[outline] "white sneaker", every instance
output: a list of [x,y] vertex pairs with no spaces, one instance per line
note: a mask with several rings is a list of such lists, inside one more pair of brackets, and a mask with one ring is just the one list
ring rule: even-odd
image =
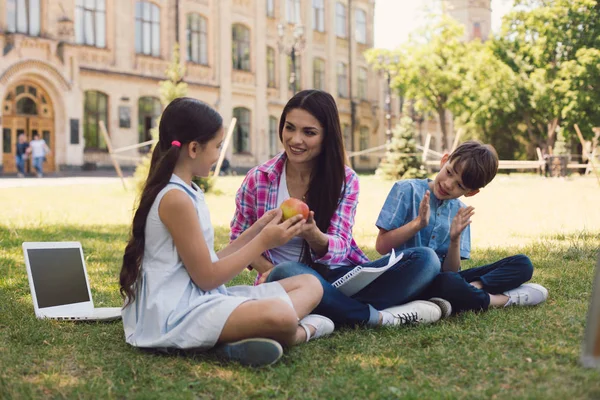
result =
[[524,306],[533,306],[545,302],[548,296],[548,290],[544,287],[538,284],[532,283],[526,283],[516,288],[502,293],[510,298],[509,299],[505,306],[515,305]]
[[450,302],[442,298],[436,297],[434,297],[427,300],[439,306],[441,310],[442,314],[442,318],[447,318],[451,315],[452,311],[452,307]]
[[236,361],[243,365],[255,367],[260,367],[273,364],[279,360],[283,354],[282,346],[275,340],[264,338],[251,338],[221,345],[214,348],[214,352],[217,357],[229,361]]
[[[309,314],[300,320],[299,324],[306,332],[307,342],[312,339],[316,339],[320,337],[326,336],[330,334],[334,331],[335,327],[333,321],[326,317],[320,315],[314,314]],[[311,325],[315,328],[315,332],[311,337],[310,331],[307,325]]]
[[395,325],[426,323],[432,323],[437,321],[442,317],[442,312],[439,306],[430,301],[416,300],[403,305],[391,307],[381,311],[382,317],[382,325],[386,326]]

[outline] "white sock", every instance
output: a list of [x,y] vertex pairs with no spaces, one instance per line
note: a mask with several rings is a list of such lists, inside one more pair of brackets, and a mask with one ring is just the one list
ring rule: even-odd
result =
[[511,296],[505,293],[503,294],[508,297],[508,299],[505,305],[503,306],[506,307],[507,307],[513,304],[514,302]]
[[394,322],[394,317],[390,312],[386,311],[379,311],[382,317],[381,324],[383,326],[388,325],[392,325]]

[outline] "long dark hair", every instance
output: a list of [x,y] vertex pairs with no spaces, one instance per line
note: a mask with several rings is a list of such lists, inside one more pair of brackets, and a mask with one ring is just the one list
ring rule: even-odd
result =
[[[215,137],[222,125],[222,117],[210,106],[196,99],[184,97],[173,100],[164,110],[161,117],[159,127],[159,139],[153,151],[148,176],[141,195],[138,207],[134,215],[131,234],[123,258],[123,262],[120,274],[120,294],[127,300],[126,305],[132,302],[135,298],[135,287],[139,277],[145,246],[145,230],[148,214],[158,194],[169,182],[180,154],[181,149],[185,149],[190,142],[194,141],[203,145]],[[180,142],[180,146],[171,145],[174,140]]]
[[[338,111],[334,98],[328,93],[320,90],[303,90],[290,99],[283,110],[279,125],[279,136],[281,140],[287,114],[294,109],[301,109],[306,111],[316,118],[323,128],[323,140],[320,154],[318,155],[312,170],[306,200],[309,207],[314,213],[316,226],[326,234],[345,189],[345,153]],[[300,260],[323,273],[325,271],[313,262],[308,244],[305,241]]]

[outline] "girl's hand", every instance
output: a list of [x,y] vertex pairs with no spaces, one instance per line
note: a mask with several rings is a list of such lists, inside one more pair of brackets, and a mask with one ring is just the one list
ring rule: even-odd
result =
[[275,220],[278,224],[281,220],[282,216],[282,212],[280,208],[277,208],[272,210],[268,211],[259,219],[252,225],[252,229],[254,229],[257,235],[265,226],[267,226],[271,221]]
[[416,219],[418,224],[419,229],[423,229],[428,225],[430,217],[430,192],[428,189],[420,203],[419,208],[419,213]]
[[314,212],[310,210],[309,216],[300,233],[298,236],[302,238],[307,241],[317,236],[322,233],[317,226],[314,217]]
[[465,228],[471,223],[471,218],[474,214],[474,207],[468,206],[469,207],[460,208],[457,213],[453,219],[450,229],[450,238],[451,242],[456,242],[460,240],[460,237]]
[[301,215],[297,215],[281,223],[279,223],[278,219],[274,218],[262,229],[259,235],[266,249],[269,249],[281,246],[285,244],[295,236],[297,236],[301,231],[306,221],[302,217]]

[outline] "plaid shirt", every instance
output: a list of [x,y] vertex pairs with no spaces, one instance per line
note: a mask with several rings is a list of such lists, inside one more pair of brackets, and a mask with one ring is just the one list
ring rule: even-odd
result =
[[[261,217],[266,212],[277,207],[277,197],[280,178],[287,158],[284,152],[272,159],[250,170],[246,176],[236,196],[236,211],[231,223],[231,233],[230,240],[233,241]],[[346,186],[345,191],[336,211],[332,217],[327,233],[329,238],[328,251],[323,257],[313,260],[321,264],[330,265],[356,265],[366,263],[368,259],[355,242],[352,236],[352,230],[358,202],[359,182],[357,175],[351,168],[346,167]],[[272,263],[271,253],[267,250],[263,255]]]

